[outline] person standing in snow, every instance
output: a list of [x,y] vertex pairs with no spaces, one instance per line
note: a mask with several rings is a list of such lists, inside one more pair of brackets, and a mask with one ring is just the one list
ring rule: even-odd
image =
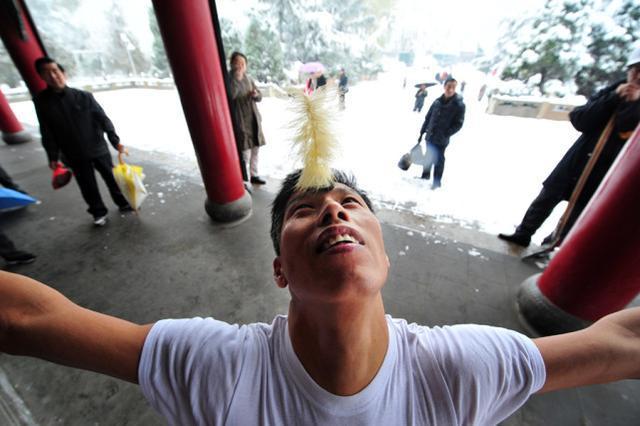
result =
[[423,166],[422,179],[430,179],[432,165],[434,168],[434,179],[432,185],[432,189],[436,189],[440,187],[445,165],[445,151],[450,141],[450,137],[461,129],[464,123],[465,111],[465,105],[461,97],[456,92],[457,80],[449,76],[444,85],[444,93],[437,99],[433,103],[430,107],[420,131],[418,142],[421,142],[423,135],[427,134],[425,138],[427,147],[426,160]]
[[256,104],[262,100],[262,95],[252,79],[247,74],[247,59],[245,55],[236,51],[231,54],[230,63],[232,76],[230,85],[231,111],[233,117],[234,131],[236,142],[245,164],[243,176],[253,184],[266,184],[265,180],[259,176],[258,170],[259,148],[266,144],[261,125],[261,117]]
[[416,112],[416,111],[420,113],[424,105],[425,99],[427,97],[428,93],[426,89],[426,85],[422,84],[421,83],[418,90],[415,95],[415,100],[414,107],[413,111]]
[[575,129],[582,133],[543,183],[543,188],[528,208],[521,222],[512,234],[498,234],[499,239],[524,247],[528,246],[533,235],[562,200],[569,200],[596,144],[611,118],[614,117],[613,129],[579,196],[563,229],[561,235],[550,235],[544,239],[543,245],[557,238],[563,239],[569,231],[589,201],[620,151],[640,121],[640,46],[631,53],[627,63],[627,78],[617,82],[603,89],[596,94],[584,105],[573,110],[569,115],[570,120]]
[[339,101],[340,109],[345,109],[345,96],[348,91],[348,77],[345,71],[342,67],[339,74],[338,86],[339,94]]

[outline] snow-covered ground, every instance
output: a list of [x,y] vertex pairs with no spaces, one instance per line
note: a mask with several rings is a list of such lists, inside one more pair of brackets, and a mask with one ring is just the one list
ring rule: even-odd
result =
[[[347,109],[337,114],[336,127],[342,150],[336,165],[354,172],[363,188],[371,194],[377,205],[392,209],[401,209],[493,233],[512,231],[541,187],[541,183],[578,135],[569,122],[489,115],[484,113],[485,103],[476,102],[478,88],[469,82],[465,88],[466,120],[461,132],[453,136],[446,154],[446,166],[441,190],[431,191],[429,182],[419,179],[421,168],[415,165],[405,172],[396,167],[398,159],[414,145],[429,104],[440,94],[438,87],[431,88],[422,114],[412,112],[414,89],[410,83],[403,90],[401,74],[390,73],[381,76],[379,80],[362,82],[352,87],[347,95]],[[131,89],[96,93],[96,97],[112,120],[124,144],[140,149],[171,154],[184,163],[192,164],[192,170],[197,174],[197,164],[177,93],[171,90]],[[296,166],[291,151],[287,127],[290,122],[288,100],[266,97],[260,105],[267,145],[260,150],[260,174],[274,178],[282,178]],[[31,102],[15,102],[11,107],[22,122],[38,125]],[[562,204],[533,239],[538,242],[552,230],[561,213]]]

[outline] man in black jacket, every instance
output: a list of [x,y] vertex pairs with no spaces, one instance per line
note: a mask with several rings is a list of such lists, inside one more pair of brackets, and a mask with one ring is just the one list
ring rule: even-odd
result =
[[432,189],[436,189],[440,187],[445,163],[445,151],[449,143],[450,137],[461,129],[464,122],[465,108],[462,97],[456,94],[457,81],[450,76],[445,82],[444,87],[444,94],[434,101],[429,110],[426,116],[419,135],[418,142],[422,141],[422,137],[426,132],[427,153],[422,175],[422,179],[430,179],[431,166],[434,166],[434,177]]
[[119,153],[127,152],[121,143],[112,123],[91,93],[66,86],[66,77],[63,68],[50,58],[44,57],[35,60],[35,67],[39,75],[47,84],[47,88],[35,96],[34,102],[40,126],[43,147],[46,151],[51,169],[55,169],[58,162],[61,158],[73,171],[84,199],[88,205],[88,212],[94,217],[94,226],[105,226],[108,211],[101,198],[95,176],[94,169],[99,172],[106,184],[113,200],[122,212],[128,212],[132,209],[118,188],[112,173],[113,163],[103,135],[106,131],[110,142]]
[[627,79],[615,83],[598,92],[584,105],[573,110],[570,114],[570,120],[575,129],[582,133],[543,183],[543,188],[531,204],[520,223],[513,234],[498,234],[499,238],[524,247],[530,244],[531,237],[548,217],[559,202],[570,198],[596,144],[609,121],[613,116],[613,129],[579,196],[563,229],[561,235],[549,235],[542,243],[550,242],[555,238],[563,239],[569,231],[586,206],[618,154],[640,121],[640,46],[631,55],[627,63]]

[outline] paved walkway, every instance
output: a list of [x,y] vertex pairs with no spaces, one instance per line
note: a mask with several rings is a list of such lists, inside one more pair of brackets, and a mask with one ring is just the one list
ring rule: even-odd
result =
[[[44,152],[37,141],[19,146],[0,145],[0,162],[16,181],[42,203],[0,217],[4,230],[20,247],[38,254],[36,263],[11,269],[47,283],[85,307],[144,324],[168,317],[212,316],[230,322],[267,321],[287,310],[288,294],[274,285],[270,267],[274,256],[269,237],[269,205],[279,184],[274,181],[253,191],[253,216],[237,227],[212,224],[203,208],[205,194],[195,165],[177,167],[173,158],[158,153],[132,152],[131,162],[143,165],[150,194],[140,215],[121,215],[113,208],[106,228],[94,228],[75,183],[56,191],[52,190]],[[384,295],[387,313],[418,323],[431,325],[473,322],[522,330],[515,309],[515,296],[520,282],[540,270],[523,262],[494,236],[397,212],[380,211],[391,269]],[[154,425],[163,423],[146,402],[137,387],[118,380],[26,358],[0,355],[0,420],[0,424],[75,425]],[[635,425],[640,417],[640,382],[631,381],[535,396],[504,425]]]

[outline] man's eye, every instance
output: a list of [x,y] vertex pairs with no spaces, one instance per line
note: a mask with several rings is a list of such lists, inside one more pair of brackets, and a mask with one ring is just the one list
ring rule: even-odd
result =
[[292,213],[294,213],[305,210],[306,209],[312,209],[313,207],[309,204],[299,204],[293,207],[295,208],[292,209]]
[[356,203],[354,204],[360,205],[361,204],[359,200],[354,197],[347,197],[343,200],[343,204],[351,204]]

